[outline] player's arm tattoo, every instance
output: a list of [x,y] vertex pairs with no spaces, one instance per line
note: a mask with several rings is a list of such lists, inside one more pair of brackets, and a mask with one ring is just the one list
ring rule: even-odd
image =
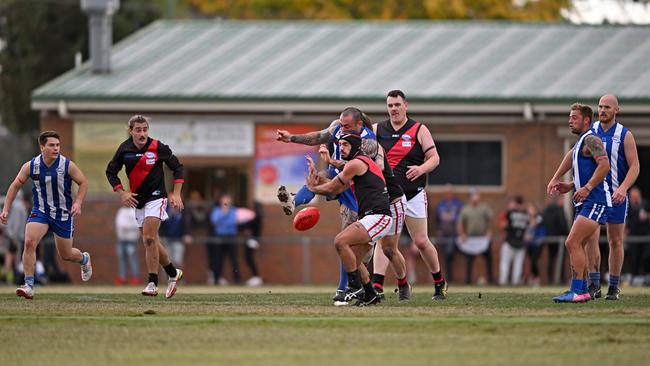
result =
[[594,159],[599,160],[604,158],[607,159],[607,154],[601,139],[594,135],[590,135],[585,138],[585,145],[590,154]]
[[292,135],[290,139],[291,142],[296,143],[313,146],[313,145],[317,145],[329,142],[332,140],[332,135],[328,128],[320,131],[307,133],[306,134]]

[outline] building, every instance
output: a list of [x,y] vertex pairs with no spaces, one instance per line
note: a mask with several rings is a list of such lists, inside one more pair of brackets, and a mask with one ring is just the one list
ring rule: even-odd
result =
[[[42,113],[41,128],[63,132],[63,153],[72,156],[90,179],[90,196],[78,231],[80,240],[111,242],[111,216],[117,203],[104,176],[104,168],[118,144],[126,137],[126,121],[135,112],[152,116],[151,135],[171,145],[187,168],[187,190],[196,190],[209,198],[217,191],[231,191],[241,206],[255,199],[265,202],[267,215],[266,236],[286,245],[297,237],[275,203],[275,188],[280,181],[298,187],[302,180],[304,149],[273,142],[276,128],[300,132],[325,128],[345,106],[354,105],[367,112],[377,121],[385,119],[385,94],[390,89],[403,89],[409,99],[411,116],[429,125],[443,161],[429,179],[430,202],[437,201],[436,190],[447,181],[456,184],[461,192],[476,186],[495,208],[502,209],[508,195],[521,194],[539,204],[544,204],[546,183],[574,140],[567,128],[568,105],[577,101],[595,106],[602,93],[616,93],[622,104],[621,120],[635,132],[642,164],[650,162],[650,72],[646,64],[650,56],[650,28],[629,26],[596,27],[550,24],[435,22],[266,22],[218,21],[158,21],[112,47],[110,73],[93,73],[89,63],[70,71],[34,91],[31,106]],[[312,246],[313,253],[292,253],[287,260],[280,249],[264,250],[263,270],[289,263],[300,270],[304,258],[314,256],[336,267],[336,256],[329,246]],[[319,273],[314,267],[302,271],[271,270],[271,282],[332,281],[337,272]],[[335,205],[321,204],[331,214],[308,235],[332,237],[338,227]],[[650,177],[640,176],[639,183],[646,194],[650,194]]]

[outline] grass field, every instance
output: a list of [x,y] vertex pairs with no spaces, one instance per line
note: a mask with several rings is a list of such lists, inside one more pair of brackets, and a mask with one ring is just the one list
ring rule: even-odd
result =
[[433,303],[427,288],[419,286],[409,304],[398,304],[393,293],[381,305],[367,308],[336,308],[330,305],[331,287],[300,287],[226,288],[183,286],[172,300],[141,297],[138,287],[80,287],[50,287],[39,289],[33,302],[17,298],[10,287],[0,288],[0,365],[341,365],[353,364],[374,365],[571,365],[585,364],[626,366],[650,364],[650,289],[625,289],[619,302],[600,300],[584,304],[553,304],[549,297],[560,292],[561,288],[515,289],[452,287],[449,300]]

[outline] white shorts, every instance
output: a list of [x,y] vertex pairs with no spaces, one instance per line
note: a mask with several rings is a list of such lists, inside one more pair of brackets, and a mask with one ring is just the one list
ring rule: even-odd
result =
[[391,216],[393,220],[389,227],[388,232],[386,236],[400,235],[403,229],[405,215],[406,197],[403,195],[399,200],[392,203],[390,205]]
[[409,217],[416,218],[427,218],[427,209],[428,205],[427,196],[424,188],[422,191],[412,198],[406,202],[406,206],[405,215]]
[[146,203],[144,208],[140,209],[135,208],[135,216],[138,227],[142,228],[146,217],[154,217],[158,218],[162,221],[167,220],[168,216],[166,211],[167,207],[167,198],[162,198],[152,201]]
[[392,219],[389,215],[376,214],[378,215],[369,215],[365,216],[357,222],[362,224],[368,233],[371,242],[378,240],[384,236],[389,234],[389,229],[391,225]]

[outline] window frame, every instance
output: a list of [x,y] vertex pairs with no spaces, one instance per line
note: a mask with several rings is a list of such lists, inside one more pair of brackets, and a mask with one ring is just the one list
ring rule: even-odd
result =
[[[441,133],[432,135],[437,146],[439,142],[501,142],[501,185],[458,185],[454,184],[454,188],[456,192],[463,192],[467,193],[471,189],[475,189],[480,192],[495,193],[502,193],[506,191],[507,165],[507,160],[506,156],[507,150],[507,140],[505,135],[501,134],[484,134],[472,133],[468,134],[454,133]],[[433,184],[427,181],[426,191],[436,193],[445,191],[445,184]],[[440,155],[441,164],[445,156]],[[434,169],[433,174],[436,174]]]

